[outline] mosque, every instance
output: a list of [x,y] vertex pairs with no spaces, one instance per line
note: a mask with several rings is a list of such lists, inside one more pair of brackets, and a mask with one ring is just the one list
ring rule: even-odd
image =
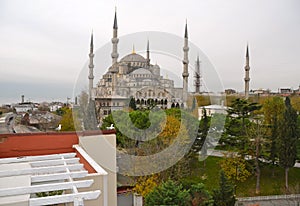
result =
[[[164,109],[174,107],[178,107],[182,108],[186,107],[188,92],[188,76],[189,78],[188,66],[189,62],[188,57],[189,48],[188,43],[188,36],[187,23],[185,26],[183,52],[183,70],[182,74],[183,80],[183,87],[181,88],[174,87],[174,80],[171,80],[162,76],[160,66],[156,64],[151,64],[150,57],[149,40],[147,43],[147,48],[146,57],[136,53],[133,48],[133,52],[125,56],[118,60],[119,55],[118,52],[118,34],[117,13],[115,12],[113,27],[112,50],[111,56],[112,60],[112,64],[107,70],[107,71],[97,83],[95,88],[93,84],[94,78],[93,71],[94,67],[93,60],[94,56],[93,33],[91,37],[89,60],[89,95],[90,99],[95,101],[95,105],[101,117],[109,114],[114,110],[118,110],[128,106],[129,100],[133,98],[138,108],[145,108],[155,106]],[[197,58],[195,79],[196,91],[199,92],[200,82],[200,63],[199,58]]]
[[[134,50],[129,54],[123,57],[119,60],[118,46],[119,40],[118,35],[117,12],[115,11],[113,26],[113,36],[111,40],[112,44],[112,51],[111,55],[112,63],[106,72],[94,87],[94,73],[93,75],[94,65],[93,60],[94,56],[93,33],[91,37],[89,59],[89,73],[88,77],[89,81],[89,98],[95,105],[98,116],[100,120],[115,110],[119,110],[129,106],[129,101],[133,98],[138,108],[152,108],[153,106],[165,109],[174,107],[181,108],[186,108],[189,93],[198,94],[200,94],[201,79],[200,72],[200,61],[198,56],[196,59],[194,79],[195,91],[190,93],[188,89],[189,70],[188,72],[189,58],[188,31],[186,22],[184,34],[183,51],[182,87],[174,87],[174,80],[171,80],[162,76],[160,66],[156,64],[152,64],[150,60],[150,56],[149,39],[147,43],[146,57],[136,53]],[[249,62],[248,44],[247,44],[245,74],[245,97],[247,100],[249,93],[249,69],[250,71]]]

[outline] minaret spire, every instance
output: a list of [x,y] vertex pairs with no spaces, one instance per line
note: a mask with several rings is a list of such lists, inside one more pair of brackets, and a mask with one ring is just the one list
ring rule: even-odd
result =
[[189,61],[188,58],[188,53],[189,49],[188,44],[188,37],[187,26],[187,22],[186,20],[185,28],[184,41],[184,45],[183,49],[184,53],[183,64],[183,71],[182,75],[183,79],[183,101],[185,104],[187,100],[188,86],[188,75],[189,77],[188,68]]
[[186,20],[185,29],[185,33],[184,37],[187,38],[188,38],[188,34],[187,23],[187,18]]
[[113,29],[118,29],[117,20],[117,10],[115,6],[115,11],[114,22]]
[[195,93],[198,93],[199,95],[200,91],[201,82],[200,79],[201,78],[200,71],[200,64],[199,55],[197,55],[197,58],[195,66]]
[[245,85],[245,99],[248,99],[249,97],[249,87],[250,77],[249,73],[250,69],[249,60],[249,52],[248,45],[247,43],[246,52],[246,64],[244,68],[245,70],[245,79],[244,77]]
[[93,53],[93,47],[94,49],[93,40],[93,29],[91,35],[90,49],[90,53]]
[[147,41],[147,56],[146,59],[148,68],[150,65],[150,55],[149,42],[149,38]]
[[112,59],[112,64],[113,66],[116,62],[117,64],[118,56],[119,56],[118,51],[118,41],[119,41],[118,37],[118,33],[117,16],[117,12],[115,8],[114,24],[113,25],[113,38],[111,40],[113,45],[112,46],[112,51],[111,55]]
[[90,46],[89,61],[89,77],[88,75],[89,83],[89,98],[92,99],[92,96],[93,82],[94,77],[93,72],[94,66],[93,62],[94,54],[93,48],[94,50],[93,37],[93,33],[92,31],[91,38]]

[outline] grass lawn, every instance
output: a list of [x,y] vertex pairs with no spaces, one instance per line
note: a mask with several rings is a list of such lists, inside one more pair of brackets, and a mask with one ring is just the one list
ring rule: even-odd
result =
[[[213,189],[218,187],[220,167],[218,162],[222,159],[221,158],[215,157],[208,157],[206,160],[206,165],[205,168],[203,162],[198,162],[193,165],[194,171],[193,169],[191,176],[187,177],[187,181],[196,182],[203,182],[208,190],[212,191]],[[277,166],[274,169],[274,177],[272,174],[272,165],[262,165],[261,168],[261,195],[272,195],[285,194],[284,184],[285,178],[284,173],[284,169]],[[237,196],[240,197],[255,196],[256,175],[252,175],[244,182],[238,183],[237,188]],[[291,168],[289,171],[289,185],[291,193],[296,193],[300,194],[300,168]]]

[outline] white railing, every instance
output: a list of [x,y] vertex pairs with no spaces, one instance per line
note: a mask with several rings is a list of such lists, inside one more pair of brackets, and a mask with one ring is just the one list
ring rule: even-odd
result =
[[244,202],[259,201],[263,201],[278,200],[282,200],[295,199],[299,199],[300,201],[300,194],[292,194],[290,195],[281,195],[267,196],[263,196],[249,197],[241,198],[237,198],[239,202]]

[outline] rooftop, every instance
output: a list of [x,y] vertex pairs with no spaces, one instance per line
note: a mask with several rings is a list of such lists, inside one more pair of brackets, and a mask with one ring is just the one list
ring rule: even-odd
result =
[[[0,205],[18,205],[27,206],[72,203],[75,205],[85,205],[85,200],[92,200],[97,201],[96,205],[108,205],[108,185],[107,173],[79,144],[78,134],[83,136],[114,134],[114,130],[108,131],[98,131],[77,133],[73,132],[41,133],[13,134],[0,134]],[[100,179],[104,186],[99,188],[98,183],[93,184]],[[90,206],[96,204],[86,204]],[[55,192],[56,195],[52,196]]]

